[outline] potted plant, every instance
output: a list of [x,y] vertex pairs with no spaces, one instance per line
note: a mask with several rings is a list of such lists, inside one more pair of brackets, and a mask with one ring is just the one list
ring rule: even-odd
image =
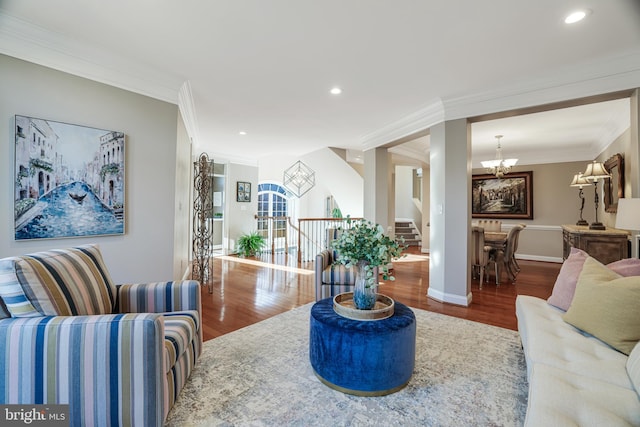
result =
[[377,299],[376,291],[378,278],[374,275],[375,266],[381,271],[384,280],[395,280],[394,276],[389,272],[388,266],[394,258],[400,257],[404,248],[396,241],[385,235],[382,226],[363,219],[358,221],[353,221],[348,215],[346,228],[340,227],[341,232],[338,238],[331,243],[338,255],[335,263],[355,268],[356,276],[353,301],[356,308],[361,309],[372,309]]
[[265,246],[266,242],[265,238],[260,234],[256,231],[252,231],[239,237],[236,251],[240,256],[245,257],[249,257],[254,256]]

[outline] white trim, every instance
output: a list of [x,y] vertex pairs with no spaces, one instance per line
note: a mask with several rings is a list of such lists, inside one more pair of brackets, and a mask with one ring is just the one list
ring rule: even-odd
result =
[[194,100],[192,94],[191,86],[189,81],[185,81],[180,88],[178,95],[178,106],[187,130],[187,132],[191,138],[192,144],[198,145],[199,137],[199,130]]
[[[562,227],[557,225],[529,224],[525,223],[526,227],[522,231],[522,232],[531,230],[536,231],[562,231]],[[502,226],[503,229],[509,230],[518,223],[504,223],[503,221]]]
[[540,255],[538,255],[516,254],[516,258],[519,259],[533,261],[549,262],[556,263],[563,263],[563,259],[560,257],[538,256]]
[[377,130],[371,132],[361,137],[363,150],[375,148],[384,144],[398,140],[424,130],[444,120],[444,110],[442,101],[438,100],[406,116]]
[[0,13],[0,53],[75,75],[164,101],[177,105],[179,89],[184,80],[178,76],[133,62],[120,55],[90,46],[83,40],[71,38],[62,34],[50,31],[5,13]]
[[427,296],[437,301],[449,303],[462,306],[469,306],[472,301],[472,294],[469,292],[466,297],[458,295],[444,293],[429,287],[428,291]]
[[626,53],[598,59],[589,63],[577,64],[551,76],[513,85],[507,87],[494,89],[479,93],[452,98],[442,100],[444,111],[445,120],[450,120],[503,111],[546,104],[635,88],[640,86],[640,48]]

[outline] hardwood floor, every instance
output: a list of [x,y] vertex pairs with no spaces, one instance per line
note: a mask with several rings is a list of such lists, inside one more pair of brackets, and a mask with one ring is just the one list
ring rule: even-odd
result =
[[[247,326],[315,300],[313,262],[298,266],[294,256],[274,255],[264,255],[257,259],[244,259],[231,256],[216,257],[213,261],[213,293],[209,294],[206,286],[202,286],[203,316],[203,332],[205,341]],[[516,330],[515,299],[518,294],[532,295],[546,299],[550,295],[561,264],[519,260],[521,270],[515,283],[505,280],[505,273],[501,286],[496,286],[493,277],[479,289],[478,280],[472,280],[471,288],[473,296],[473,302],[468,308],[439,302],[427,297],[429,265],[426,253],[421,255],[414,246],[407,251],[408,257],[394,263],[395,281],[384,281],[378,291],[409,306],[510,329]]]

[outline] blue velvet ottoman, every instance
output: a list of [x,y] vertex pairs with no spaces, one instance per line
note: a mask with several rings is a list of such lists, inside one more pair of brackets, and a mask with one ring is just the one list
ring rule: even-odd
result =
[[341,316],[333,311],[333,298],[326,298],[314,304],[311,310],[310,327],[310,361],[315,373],[323,383],[342,392],[362,396],[380,396],[395,392],[406,386],[412,375],[415,363],[416,322],[414,312],[406,306],[396,301],[394,315],[386,319],[369,321],[352,320]]

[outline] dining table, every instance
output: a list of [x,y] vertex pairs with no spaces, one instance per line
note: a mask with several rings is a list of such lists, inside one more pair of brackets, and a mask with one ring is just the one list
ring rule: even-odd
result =
[[496,265],[496,285],[500,285],[500,279],[504,262],[504,255],[506,247],[508,232],[498,231],[484,231],[485,243],[486,245],[491,247],[496,250],[496,255],[495,259]]

